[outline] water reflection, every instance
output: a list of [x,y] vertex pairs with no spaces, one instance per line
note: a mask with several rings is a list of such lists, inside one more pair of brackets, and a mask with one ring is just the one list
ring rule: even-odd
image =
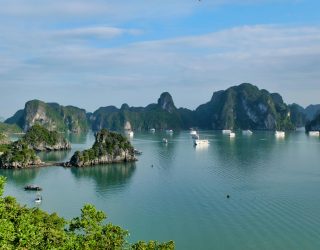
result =
[[19,186],[29,184],[34,180],[39,173],[40,172],[40,168],[31,168],[29,169],[0,169],[0,175],[7,177],[8,182],[12,182],[15,184]]
[[71,168],[71,173],[78,179],[86,178],[87,179],[92,179],[96,183],[98,192],[104,192],[110,189],[127,185],[134,172],[136,167],[135,163],[121,163],[117,164],[100,165],[92,167],[76,168]]
[[68,156],[70,155],[70,150],[63,150],[59,151],[54,151],[48,152],[46,151],[40,152],[37,154],[40,158],[42,161],[47,162],[60,162],[68,160]]

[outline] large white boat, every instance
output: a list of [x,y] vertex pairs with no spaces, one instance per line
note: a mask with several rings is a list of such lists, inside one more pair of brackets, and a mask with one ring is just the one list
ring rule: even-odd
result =
[[275,131],[275,136],[278,138],[284,138],[285,136],[285,132],[283,131]]
[[242,130],[242,134],[245,135],[251,135],[254,133],[250,130]]
[[194,145],[209,145],[209,141],[205,139],[195,139],[194,141]]
[[309,136],[319,136],[320,134],[320,132],[318,131],[309,131]]
[[233,138],[237,135],[233,132],[230,132],[229,135],[230,138]]
[[229,130],[222,130],[222,133],[225,134],[229,134],[233,131]]

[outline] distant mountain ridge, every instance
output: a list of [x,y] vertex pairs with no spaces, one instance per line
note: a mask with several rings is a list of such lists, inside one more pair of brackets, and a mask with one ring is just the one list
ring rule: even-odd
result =
[[34,124],[38,123],[52,130],[54,129],[64,131],[78,132],[85,131],[90,128],[96,131],[105,128],[112,130],[121,130],[125,129],[140,130],[147,130],[153,128],[158,129],[187,129],[191,127],[196,127],[204,129],[239,129],[272,130],[278,129],[285,130],[291,130],[305,125],[307,117],[317,112],[317,107],[310,106],[304,109],[297,104],[286,105],[279,93],[271,93],[249,83],[244,83],[239,85],[231,87],[225,90],[214,92],[210,101],[201,105],[194,110],[190,110],[185,108],[177,108],[174,103],[172,96],[167,92],[162,93],[156,103],[149,104],[145,107],[131,107],[125,103],[119,108],[112,106],[101,107],[92,113],[88,113],[83,109],[71,106],[62,106],[56,103],[47,103],[37,100],[27,102],[24,109],[17,111],[15,115],[5,121],[6,123],[15,124],[26,130]]
[[18,111],[11,117],[6,120],[5,123],[12,124],[16,124],[25,131],[26,131],[35,124],[39,124],[50,130],[64,131],[77,132],[85,131],[89,129],[87,121],[86,110],[71,106],[63,106],[56,103],[46,103],[42,101],[38,100],[31,100],[26,103],[24,109]]

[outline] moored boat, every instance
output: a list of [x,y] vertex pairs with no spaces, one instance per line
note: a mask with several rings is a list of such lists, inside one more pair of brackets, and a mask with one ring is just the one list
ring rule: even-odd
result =
[[318,131],[310,131],[308,132],[309,136],[319,136],[320,134],[320,132]]
[[275,131],[275,136],[278,138],[284,138],[285,136],[285,132],[283,131],[277,131],[279,130]]
[[26,190],[36,191],[40,191],[43,189],[39,186],[35,185],[28,185],[23,188]]
[[209,145],[209,141],[205,139],[195,139],[194,141],[194,145]]
[[167,144],[168,142],[169,141],[165,138],[163,138],[162,141],[163,143]]
[[230,132],[229,135],[230,138],[233,138],[237,135],[233,132]]
[[156,129],[155,131],[155,128],[151,128],[150,131],[151,133],[155,133]]

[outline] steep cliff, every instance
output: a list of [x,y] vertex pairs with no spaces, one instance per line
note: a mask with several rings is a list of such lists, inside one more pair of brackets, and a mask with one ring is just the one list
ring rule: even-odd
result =
[[207,103],[200,106],[196,109],[196,117],[199,127],[209,129],[255,129],[264,130],[287,129],[294,129],[294,126],[290,119],[290,114],[288,106],[283,101],[281,96],[276,93],[271,94],[266,90],[260,90],[255,86],[248,83],[244,83],[238,86],[234,86],[224,91],[219,91],[214,93],[211,100]]
[[314,119],[308,122],[307,123],[305,127],[305,129],[307,132],[310,131],[320,131],[320,114],[318,114]]
[[31,127],[36,124],[40,124],[50,130],[65,131],[74,132],[78,133],[83,131],[87,131],[89,127],[87,121],[86,111],[82,109],[76,107],[70,106],[62,106],[56,103],[47,103],[37,100],[33,100],[26,103],[24,109],[18,111],[10,118],[5,121],[6,123],[11,124],[16,124],[20,127],[25,131],[26,131]]

